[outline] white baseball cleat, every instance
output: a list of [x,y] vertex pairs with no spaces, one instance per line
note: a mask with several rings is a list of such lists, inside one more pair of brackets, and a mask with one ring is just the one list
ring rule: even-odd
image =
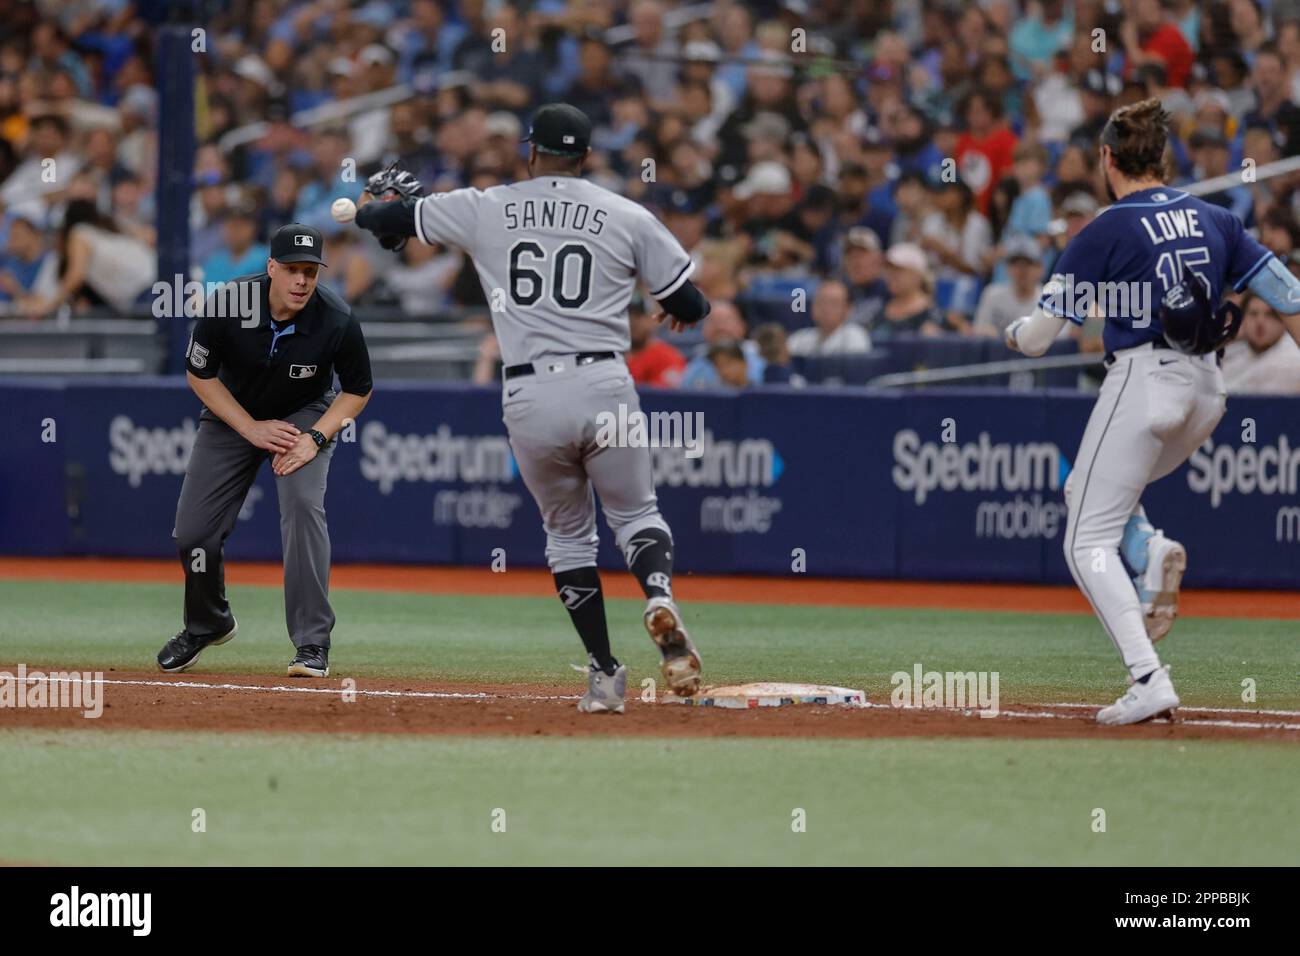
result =
[[1178,542],[1165,537],[1162,533],[1157,531],[1148,542],[1148,561],[1146,571],[1138,580],[1138,591],[1142,606],[1147,633],[1150,640],[1155,643],[1168,634],[1173,625],[1178,612],[1179,591],[1187,560],[1185,548]]
[[1180,705],[1180,701],[1169,677],[1169,666],[1165,665],[1153,672],[1145,683],[1134,682],[1127,692],[1113,704],[1100,710],[1097,715],[1097,723],[1107,725],[1123,725],[1141,722],[1166,712],[1171,712]]
[[700,684],[701,661],[698,653],[683,625],[680,613],[674,602],[668,597],[657,596],[649,599],[644,614],[644,624],[651,638],[659,648],[662,656],[661,671],[671,690],[679,696],[690,697],[698,691]]
[[625,697],[627,674],[626,667],[620,664],[612,675],[606,675],[597,665],[591,664],[588,669],[589,686],[587,693],[578,701],[577,708],[582,713],[616,713],[621,714],[625,712]]

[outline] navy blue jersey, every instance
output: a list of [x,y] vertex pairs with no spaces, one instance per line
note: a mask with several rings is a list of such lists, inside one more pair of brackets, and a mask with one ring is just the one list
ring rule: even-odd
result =
[[1159,186],[1129,194],[1102,212],[1072,240],[1056,262],[1039,304],[1047,311],[1081,325],[1090,314],[1105,316],[1104,345],[1108,353],[1163,338],[1156,316],[1163,293],[1191,272],[1205,284],[1211,302],[1217,304],[1227,290],[1241,291],[1273,255],[1245,230],[1242,223],[1232,212],[1169,187]]

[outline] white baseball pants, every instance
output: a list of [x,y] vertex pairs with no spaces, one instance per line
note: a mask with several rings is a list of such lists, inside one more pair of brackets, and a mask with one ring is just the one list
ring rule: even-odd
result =
[[1142,608],[1133,583],[1120,558],[1119,548],[1127,519],[1140,508],[1139,498],[1147,485],[1177,469],[1208,438],[1226,410],[1225,386],[1215,355],[1193,356],[1146,345],[1116,352],[1088,422],[1065,489],[1068,517],[1063,551],[1072,574],[1118,650],[1131,677],[1136,680],[1160,666],[1158,656],[1146,633]]

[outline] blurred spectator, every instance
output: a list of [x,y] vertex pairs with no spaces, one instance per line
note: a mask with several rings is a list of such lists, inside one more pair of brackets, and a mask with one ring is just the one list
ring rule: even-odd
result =
[[633,42],[624,57],[622,69],[625,74],[634,78],[653,100],[666,98],[674,86],[678,67],[675,60],[678,51],[675,43],[664,31],[664,7],[656,0],[637,0],[632,5],[628,15],[633,34]]
[[791,355],[785,330],[779,323],[771,322],[757,327],[753,333],[753,338],[765,363],[762,385],[790,385],[800,387],[806,384],[804,378],[793,371],[791,364]]
[[739,342],[748,366],[747,380],[757,382],[763,381],[765,363],[760,354],[756,343],[746,340],[746,324],[735,304],[727,301],[712,301],[710,314],[703,320],[701,333],[704,341],[687,364],[682,376],[682,388],[702,388],[719,386],[720,382],[717,369],[708,356],[709,347],[718,344]]
[[940,278],[958,278],[965,275],[978,275],[983,271],[985,255],[992,248],[992,234],[988,220],[976,210],[973,193],[965,183],[957,181],[948,182],[940,181],[933,187],[932,200],[935,208],[922,220],[920,245],[929,255],[932,269]]
[[82,301],[106,305],[118,314],[127,315],[144,302],[156,276],[155,252],[142,242],[120,233],[115,224],[98,212],[90,200],[78,199],[67,203],[58,242],[58,285],[51,294],[30,296],[16,301],[19,311],[34,318],[48,315],[65,304],[75,305]]
[[31,296],[47,296],[54,291],[57,264],[53,255],[48,249],[42,231],[31,220],[19,215],[10,219],[4,254],[0,258],[0,301],[10,301]]
[[888,287],[883,277],[884,259],[879,238],[871,229],[858,226],[848,230],[844,238],[841,277],[849,291],[850,303],[850,320],[865,328],[871,327],[878,318],[889,297]]
[[714,369],[718,379],[718,384],[724,387],[742,389],[748,387],[750,380],[748,373],[748,365],[745,353],[737,342],[720,342],[708,347],[707,359]]
[[1045,71],[1053,58],[1060,50],[1068,48],[1074,34],[1074,21],[1063,0],[1041,0],[1034,14],[1021,20],[1010,33],[1009,44],[1014,57],[1018,77],[1023,80]]
[[[881,192],[873,187],[870,173],[865,165],[859,162],[845,162],[840,169],[838,188],[841,221],[849,225],[860,225],[871,229],[879,235],[890,235],[894,229],[894,221],[898,214],[898,206],[891,202],[888,206],[880,202]],[[914,177],[920,174],[910,173],[906,176]]]
[[981,213],[987,212],[991,195],[1000,178],[1011,170],[1017,137],[1004,121],[1001,99],[986,89],[975,89],[966,96],[960,108],[966,129],[957,141],[955,157],[961,180],[974,194],[976,206]]
[[410,239],[399,255],[396,265],[385,267],[381,276],[383,284],[397,296],[402,311],[409,317],[432,318],[450,307],[449,292],[461,266],[462,253]]
[[524,116],[536,92],[542,88],[543,66],[531,36],[517,8],[509,3],[502,3],[458,45],[454,56],[455,68],[473,77],[472,90],[475,101],[490,110],[504,109]]
[[436,156],[426,123],[419,116],[416,104],[412,100],[394,104],[390,109],[387,127],[387,139],[374,166],[383,167],[395,162],[425,183],[431,183],[437,173]]
[[1018,194],[1012,205],[1005,227],[1007,233],[1037,237],[1046,233],[1051,219],[1051,198],[1043,182],[1048,166],[1047,150],[1037,143],[1023,142],[1017,146],[1014,155],[1013,175],[1019,188]]
[[916,244],[902,243],[892,247],[887,251],[885,276],[890,296],[878,319],[868,330],[874,343],[878,345],[897,333],[941,334],[945,326],[944,316],[933,301],[934,281],[925,252]]
[[915,173],[924,179],[938,176],[941,172],[943,155],[933,141],[929,120],[917,106],[911,104],[897,103],[882,118],[882,124],[888,128],[891,124],[890,141],[894,148],[893,160],[901,174]]
[[974,196],[965,182],[940,182],[935,187],[933,198],[935,209],[922,221],[920,245],[929,256],[931,270],[937,282],[945,282],[947,297],[942,306],[947,310],[948,324],[953,328],[964,330],[969,327],[969,314],[973,311],[978,288],[993,250],[992,233],[989,221],[974,208]]
[[563,95],[562,100],[586,112],[595,127],[608,126],[613,118],[611,105],[616,96],[616,91],[627,84],[615,77],[613,66],[613,52],[599,33],[584,35],[579,46],[579,72]]
[[81,168],[81,158],[70,149],[70,131],[67,123],[61,116],[46,114],[33,117],[29,124],[25,157],[0,186],[0,202],[6,209],[20,211],[32,217],[33,221],[45,222],[47,211],[44,200],[61,189]]
[[[792,88],[793,71],[785,55],[765,49],[756,56],[758,62],[746,68],[747,91],[741,102],[719,129],[720,150],[717,159],[719,165],[743,166],[752,161],[750,145],[752,139],[756,149],[763,150],[765,139],[771,136],[776,127],[773,120],[784,121],[786,133],[807,130]],[[770,118],[759,119],[762,114],[770,114]]]
[[[340,129],[330,129],[317,134],[312,149],[313,160],[312,169],[313,177],[299,189],[293,220],[313,227],[325,232],[335,228],[330,208],[335,200],[341,198],[355,198],[360,191],[354,157],[349,156],[349,137]],[[343,174],[349,168],[352,172],[351,181],[345,180]],[[345,166],[345,162],[352,162],[351,166]]]
[[1230,25],[1236,41],[1237,48],[1248,61],[1253,60],[1268,40],[1269,32],[1266,27],[1258,0],[1229,0]]
[[629,308],[630,348],[626,355],[626,361],[634,381],[638,384],[659,387],[675,387],[681,384],[682,375],[687,363],[685,357],[674,346],[657,338],[657,322],[653,313],[649,312],[641,301],[634,299]]
[[[1230,144],[1222,132],[1212,129],[1198,129],[1191,138],[1190,144],[1195,163],[1193,180],[1197,181],[1223,176],[1229,172]],[[1215,192],[1202,195],[1203,200],[1229,209],[1240,218],[1247,227],[1254,227],[1253,197],[1249,189],[1238,181],[1233,185]]]
[[228,209],[222,219],[222,246],[202,263],[203,282],[227,282],[237,277],[264,272],[269,254],[269,246],[258,242],[258,214],[256,206],[251,198],[244,198]]
[[1069,142],[1086,150],[1095,149],[1102,131],[1113,109],[1122,86],[1119,79],[1098,69],[1092,69],[1083,75],[1080,85],[1080,104],[1082,111],[1081,122],[1070,131]]
[[927,179],[920,172],[910,171],[902,174],[897,181],[894,195],[896,211],[888,234],[889,246],[902,242],[919,242],[921,237],[921,224],[930,207],[930,196]]
[[1059,206],[1058,211],[1063,223],[1062,231],[1053,235],[1049,248],[1045,272],[1051,273],[1056,260],[1070,242],[1096,215],[1099,205],[1094,197],[1088,192],[1073,192],[1066,196]]
[[410,7],[410,19],[397,29],[399,58],[398,76],[401,82],[412,83],[421,75],[436,77],[450,68],[455,49],[465,36],[464,25],[447,21],[442,4],[435,0],[412,0]]
[[1255,96],[1255,107],[1243,118],[1246,126],[1263,126],[1271,132],[1275,143],[1283,155],[1292,156],[1300,153],[1300,107],[1290,99],[1291,86],[1283,59],[1275,46],[1266,44],[1256,55],[1251,71],[1251,79]]
[[1132,15],[1121,22],[1120,35],[1126,59],[1126,77],[1134,76],[1139,68],[1148,65],[1158,65],[1164,69],[1168,86],[1181,88],[1186,86],[1194,58],[1191,48],[1173,19],[1172,12],[1166,12],[1161,0],[1133,0]]
[[1262,244],[1285,262],[1294,258],[1296,249],[1300,242],[1300,226],[1290,211],[1282,207],[1274,207],[1264,214],[1259,223],[1259,239]]
[[707,224],[706,207],[687,190],[672,190],[663,217],[664,223],[686,252],[696,259],[696,253],[705,235]]
[[819,285],[813,298],[812,311],[813,327],[797,330],[788,337],[789,354],[796,356],[820,356],[864,353],[871,349],[870,335],[862,326],[849,321],[850,309],[849,292],[845,284],[837,280],[826,280]]
[[[325,246],[324,259],[330,264],[320,275],[320,281],[335,291],[355,307],[376,304],[390,305],[395,297],[392,290],[378,281],[378,272],[366,247],[370,241],[357,229],[339,229],[334,232],[324,234]],[[431,297],[429,301],[445,304],[445,298]],[[386,267],[383,274],[388,275],[392,270]],[[432,293],[442,292],[436,289]]]
[[1234,394],[1300,394],[1300,348],[1288,333],[1281,318],[1268,303],[1248,292],[1242,302],[1244,317],[1237,339],[1225,349],[1222,364],[1222,372],[1228,392]]
[[983,290],[976,313],[973,330],[979,336],[1000,337],[1008,325],[1017,318],[1033,314],[1041,291],[1042,255],[1038,242],[1025,235],[1010,238],[1003,246],[1008,279],[990,284]]

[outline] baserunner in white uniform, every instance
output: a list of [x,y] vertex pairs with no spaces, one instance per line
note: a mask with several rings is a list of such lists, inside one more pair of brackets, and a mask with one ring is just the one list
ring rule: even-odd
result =
[[413,199],[375,203],[363,192],[356,222],[392,244],[394,237],[415,236],[423,242],[458,247],[472,257],[490,307],[503,361],[503,416],[521,475],[540,508],[547,537],[546,555],[560,596],[589,654],[589,689],[578,705],[583,712],[623,712],[627,670],[611,654],[596,558],[598,542],[593,490],[598,496],[617,542],[648,600],[643,622],[662,654],[661,672],[675,694],[692,695],[700,685],[700,661],[672,596],[672,537],[657,507],[649,449],[598,442],[600,414],[639,414],[639,400],[622,355],[630,345],[627,308],[639,278],[675,325],[695,323],[709,313],[708,303],[689,280],[693,261],[669,231],[645,208],[579,177],[590,150],[591,122],[578,108],[554,103],[536,111],[528,139],[530,180],[481,190],[469,188]]
[[1233,213],[1163,184],[1168,114],[1153,98],[1116,111],[1101,134],[1100,163],[1113,204],[1077,235],[1061,256],[1034,314],[1014,321],[1005,332],[1008,346],[1030,355],[1041,355],[1069,320],[1080,324],[1091,314],[1103,315],[1107,373],[1064,490],[1068,509],[1064,554],[1072,573],[1119,652],[1132,682],[1128,692],[1097,714],[1099,723],[1130,724],[1173,710],[1180,701],[1153,645],[1172,627],[1187,555],[1182,545],[1152,528],[1138,500],[1147,485],[1177,469],[1210,435],[1225,411],[1225,391],[1217,357],[1240,323],[1240,310],[1232,303],[1219,304],[1225,291],[1249,288],[1286,316],[1291,335],[1300,339],[1300,282],[1266,249],[1250,236]]

